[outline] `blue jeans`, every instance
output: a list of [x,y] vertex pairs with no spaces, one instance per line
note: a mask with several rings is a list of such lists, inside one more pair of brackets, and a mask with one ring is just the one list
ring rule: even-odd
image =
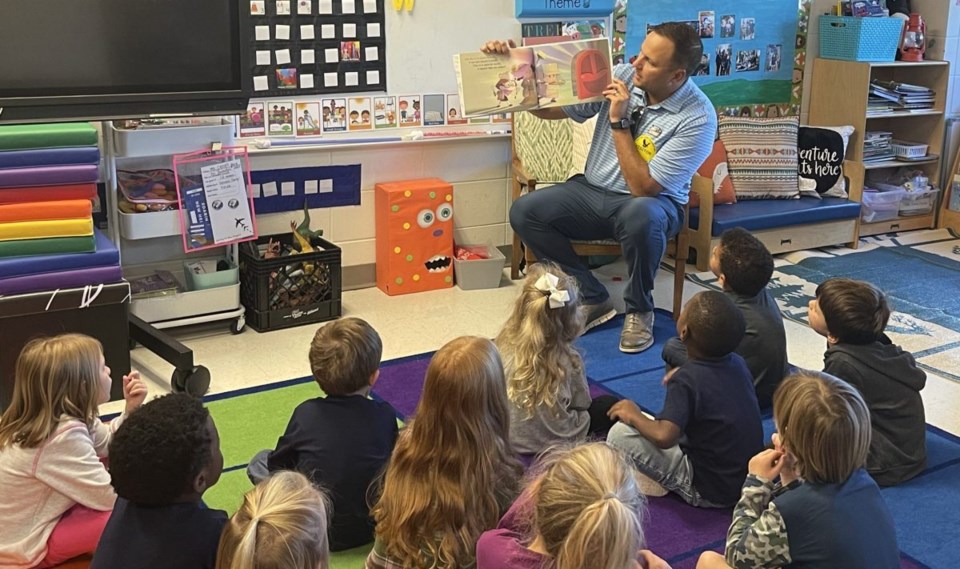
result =
[[609,445],[625,453],[641,473],[659,484],[669,491],[678,495],[687,503],[696,507],[720,508],[725,506],[712,503],[701,496],[693,483],[693,467],[688,456],[676,445],[667,449],[662,449],[641,435],[636,429],[623,423],[617,423],[609,431],[607,441]]
[[652,294],[655,276],[669,239],[680,231],[683,214],[683,208],[665,196],[641,197],[611,192],[588,183],[583,175],[578,175],[564,183],[526,194],[514,202],[510,210],[510,222],[513,229],[538,258],[553,261],[578,281],[584,303],[595,304],[607,300],[610,295],[572,248],[570,240],[590,240],[615,239],[620,242],[628,269],[628,277],[624,297],[628,313],[653,311],[654,307]]

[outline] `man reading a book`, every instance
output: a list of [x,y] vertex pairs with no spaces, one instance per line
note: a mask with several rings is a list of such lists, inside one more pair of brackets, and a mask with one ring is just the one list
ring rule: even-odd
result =
[[[654,304],[652,294],[655,275],[669,239],[679,232],[693,174],[710,153],[717,130],[715,107],[689,78],[700,64],[703,48],[697,31],[682,23],[663,23],[651,29],[633,63],[614,66],[614,79],[604,92],[605,101],[529,111],[546,120],[571,118],[579,123],[598,115],[597,125],[583,175],[577,175],[564,183],[526,194],[513,203],[509,214],[512,227],[538,258],[554,261],[579,281],[583,297],[587,331],[617,315],[608,293],[571,247],[570,240],[616,239],[621,243],[630,276],[624,293],[626,316],[620,339],[621,352],[639,353],[653,345]],[[490,41],[481,50],[488,53],[507,53],[515,44],[511,41]]]

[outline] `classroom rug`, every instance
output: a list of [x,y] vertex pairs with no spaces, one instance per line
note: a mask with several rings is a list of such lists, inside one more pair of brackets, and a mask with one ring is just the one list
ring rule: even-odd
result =
[[[870,282],[885,292],[893,312],[886,330],[892,341],[913,354],[920,366],[941,376],[960,382],[960,293],[960,239],[957,234],[947,229],[907,232],[862,238],[858,249],[834,247],[796,252],[775,257],[775,270],[769,286],[785,317],[807,325],[807,308],[820,282],[833,277],[846,277]],[[688,275],[695,283],[719,290],[715,275],[708,271]]]
[[[882,490],[896,521],[903,569],[954,567],[955,549],[953,542],[955,528],[960,527],[960,490],[955,483],[960,475],[960,438],[929,426],[927,440],[929,467],[921,476],[897,488]],[[220,482],[205,494],[204,499],[210,506],[233,512],[241,503],[243,495],[251,486],[245,475],[245,464],[257,451],[274,446],[294,408],[305,399],[317,396],[320,391],[311,378],[307,377],[209,396],[205,398],[220,432],[226,468]],[[608,393],[633,399],[649,412],[658,412],[662,406],[665,391],[661,384],[663,369],[660,353],[663,343],[676,332],[670,313],[658,309],[655,324],[656,346],[642,353],[630,355],[619,352],[618,340],[623,318],[619,317],[595,329],[577,341],[584,357],[591,390],[594,395]],[[648,547],[669,562],[674,569],[693,569],[701,552],[708,549],[722,551],[731,514],[730,510],[707,510],[690,507],[677,498],[668,497],[649,499],[649,513],[645,527]],[[426,353],[384,362],[373,396],[390,402],[398,412],[398,419],[408,418],[415,409],[431,354]],[[360,569],[369,550],[369,546],[332,554],[332,569]],[[764,430],[767,437],[773,432],[769,412],[765,415]]]

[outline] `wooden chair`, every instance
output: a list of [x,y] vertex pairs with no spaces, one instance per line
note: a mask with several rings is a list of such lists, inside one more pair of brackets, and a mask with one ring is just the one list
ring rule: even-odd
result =
[[[564,181],[576,174],[582,173],[595,124],[595,118],[581,124],[571,120],[546,121],[537,118],[530,113],[514,113],[512,127],[512,202],[525,193]],[[673,317],[678,319],[682,306],[686,264],[689,253],[689,229],[686,220],[689,213],[685,207],[685,221],[678,235],[668,242],[667,254],[675,258],[673,302]],[[620,256],[622,250],[617,240],[587,241],[577,241],[571,241],[575,251],[581,256],[600,255]],[[523,247],[519,236],[514,232],[511,266],[511,279],[520,278],[520,251],[525,250],[524,256],[528,263],[536,260],[528,248]],[[712,180],[695,175],[691,184],[712,193]]]

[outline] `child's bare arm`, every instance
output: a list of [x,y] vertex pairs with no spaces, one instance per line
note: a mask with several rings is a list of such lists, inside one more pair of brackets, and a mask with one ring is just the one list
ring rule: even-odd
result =
[[643,436],[661,448],[669,448],[677,444],[682,433],[680,427],[674,423],[667,420],[653,419],[644,414],[633,401],[625,399],[614,404],[608,412],[608,416],[634,428]]

